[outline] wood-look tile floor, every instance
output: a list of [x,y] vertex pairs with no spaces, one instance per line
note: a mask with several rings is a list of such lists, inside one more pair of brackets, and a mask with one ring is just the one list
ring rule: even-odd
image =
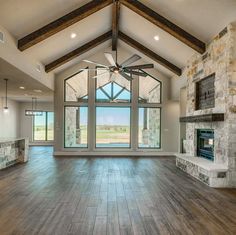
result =
[[25,235],[49,235],[58,234],[62,235],[85,234],[113,235],[120,234],[183,234],[200,235],[211,234],[215,235],[236,234],[236,189],[213,189],[206,186],[177,169],[175,165],[174,157],[140,158],[87,158],[65,157],[52,157],[52,147],[35,147],[30,150],[31,159],[27,164],[19,165],[9,168],[0,172],[0,234]]

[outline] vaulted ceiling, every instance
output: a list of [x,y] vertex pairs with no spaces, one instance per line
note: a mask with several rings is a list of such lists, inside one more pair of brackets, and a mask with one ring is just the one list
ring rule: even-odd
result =
[[[204,43],[208,42],[221,30],[229,23],[236,20],[236,0],[174,0],[170,1],[162,0],[140,0],[139,2],[161,15]],[[45,65],[49,64],[59,58],[91,41],[112,29],[112,4],[106,6],[76,23],[21,52],[26,55],[40,61]],[[121,0],[120,12],[119,29],[121,31],[130,38],[138,42],[143,46],[175,66],[181,68],[185,65],[187,60],[195,51],[193,48],[159,27],[154,22],[150,22],[149,16],[144,17],[133,10],[126,2],[138,2]],[[26,0],[10,0],[1,2],[0,15],[0,24],[8,30],[17,40],[21,39],[27,35],[72,11],[83,6],[92,1],[86,0],[42,0],[38,1]],[[68,67],[72,63],[76,63],[82,57],[78,57],[55,70],[57,72]],[[157,68],[170,77],[173,73],[158,63],[156,63]],[[99,46],[99,48],[105,48],[113,43],[111,40]],[[72,40],[70,36],[72,32],[77,34],[77,37]],[[156,41],[152,38],[157,34],[161,40]],[[138,52],[137,47],[133,49],[142,56],[143,52]],[[90,53],[97,50],[93,48]],[[110,1],[100,1],[104,3]],[[119,40],[119,45],[123,44]]]

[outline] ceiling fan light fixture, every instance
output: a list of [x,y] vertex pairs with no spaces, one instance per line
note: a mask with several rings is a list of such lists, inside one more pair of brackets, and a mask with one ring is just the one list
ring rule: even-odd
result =
[[119,73],[119,69],[117,68],[115,68],[114,71],[115,74],[118,74]]
[[[117,50],[116,53],[116,58],[113,57],[112,53],[106,52],[104,54],[106,58],[109,63],[109,66],[98,63],[93,61],[87,60],[83,60],[83,61],[91,64],[95,64],[97,66],[95,69],[96,71],[97,67],[102,66],[102,67],[98,69],[104,69],[108,72],[110,73],[110,81],[118,77],[117,75],[119,75],[126,79],[126,80],[131,81],[134,79],[133,75],[144,77],[148,76],[147,75],[147,74],[139,70],[152,68],[155,66],[152,64],[147,64],[135,65],[131,65],[141,59],[141,56],[135,54],[124,61],[123,63],[119,64],[117,61]],[[97,74],[97,75],[92,78],[97,78],[102,74]],[[91,68],[92,71],[95,68]]]

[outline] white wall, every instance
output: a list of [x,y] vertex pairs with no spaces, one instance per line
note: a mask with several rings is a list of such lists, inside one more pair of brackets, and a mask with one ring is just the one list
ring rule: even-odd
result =
[[169,101],[165,103],[163,108],[162,111],[162,142],[163,150],[169,152],[178,152],[179,144],[179,125],[180,109],[179,102],[169,100]]
[[[17,47],[17,42],[5,28],[0,25],[0,31],[3,32],[4,36],[4,43],[0,43],[0,57],[17,68],[36,80],[53,90],[54,88],[54,74],[52,73],[46,73],[43,68],[43,66],[40,62],[33,58],[28,56],[24,53],[21,52]],[[36,67],[39,63],[42,67],[41,72],[36,71]]]
[[[27,116],[25,116],[25,110],[27,109],[31,109],[32,105],[31,102],[22,102],[24,103],[20,103],[20,111],[19,115],[20,123],[20,135],[23,137],[29,137],[30,143],[35,145],[40,144],[48,144],[44,142],[36,143],[38,142],[35,142],[33,143],[33,117]],[[43,111],[53,111],[53,103],[43,102],[37,104],[37,109]],[[52,144],[52,142],[48,143],[50,144]]]
[[9,112],[8,113],[4,113],[3,110],[4,105],[5,107],[5,102],[4,98],[0,98],[0,138],[11,138],[20,137],[20,123],[19,119],[20,107],[19,103],[15,101],[9,100],[8,101]]
[[179,101],[180,99],[180,89],[184,88],[185,86],[186,88],[187,81],[185,76],[183,76],[179,77],[175,75],[175,76],[172,77],[171,80],[170,94],[170,98],[175,101]]

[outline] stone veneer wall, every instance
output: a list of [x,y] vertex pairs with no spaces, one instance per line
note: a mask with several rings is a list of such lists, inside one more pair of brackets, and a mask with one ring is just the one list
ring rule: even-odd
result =
[[148,139],[148,145],[151,147],[155,147],[153,148],[160,147],[160,116],[161,114],[159,109],[153,108],[155,109],[150,108],[148,111],[148,128],[149,132]]
[[[66,115],[65,124],[65,147],[74,147],[76,144],[76,111],[77,107],[67,107],[69,108],[65,108],[65,117]],[[77,100],[76,91],[69,85],[65,82],[65,96],[67,101],[75,101]]]
[[[148,130],[143,130],[142,137],[144,143],[149,147],[158,148],[156,147],[161,147],[160,144],[160,127],[161,129],[160,123],[161,113],[159,109],[155,109],[149,108],[147,113],[148,117]],[[161,103],[161,84],[160,82],[157,86],[148,93],[148,103]]]
[[[187,123],[186,139],[187,153],[192,156],[196,156],[197,138],[196,129],[214,129],[215,133],[215,163],[228,165],[227,180],[227,186],[236,186],[236,30],[234,26],[230,24],[214,38],[212,42],[207,47],[206,54],[202,55],[196,53],[188,62],[188,64],[184,71],[182,76],[187,77],[187,109],[186,114],[187,116],[198,115],[213,113],[225,113],[225,122],[203,123]],[[212,74],[215,73],[215,107],[213,108],[202,110],[195,110],[195,86],[196,82]]]
[[0,143],[0,170],[15,164],[18,163],[28,162],[28,139],[23,139],[21,140],[17,140],[5,142]]

